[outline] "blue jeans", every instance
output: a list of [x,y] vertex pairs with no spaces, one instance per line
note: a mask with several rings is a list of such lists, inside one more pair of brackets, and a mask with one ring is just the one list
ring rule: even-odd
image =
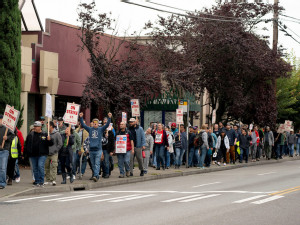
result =
[[45,173],[44,168],[45,170],[45,163],[47,156],[38,156],[36,157],[30,157],[30,159],[32,163],[33,170],[35,181],[35,183],[40,184],[44,184],[44,179]]
[[110,166],[109,159],[110,155],[108,151],[109,150],[103,150],[104,158],[104,163],[103,161],[104,165],[104,173],[105,175],[109,175],[109,170]]
[[248,162],[249,150],[249,148],[243,149],[244,148],[240,148],[240,162],[242,162],[244,158],[245,155],[245,161]]
[[16,159],[15,170],[14,174],[15,172],[14,179],[16,178],[19,178],[20,177],[20,173],[18,163],[18,159]]
[[296,150],[297,148],[296,153],[298,156],[300,152],[300,143],[297,143],[296,146]]
[[91,163],[93,171],[93,177],[95,177],[99,179],[100,166],[100,162],[102,153],[102,150],[98,150],[96,151],[91,151],[89,152],[90,158]]
[[181,165],[183,158],[183,157],[185,150],[181,148],[175,148],[176,155],[175,164],[177,166],[181,166]]
[[121,175],[124,175],[125,174],[124,167],[125,166],[126,173],[127,172],[131,171],[130,170],[130,157],[131,151],[126,151],[128,152],[124,153],[117,154],[118,161],[118,165],[120,172]]
[[9,152],[8,150],[3,150],[1,151],[0,152],[0,186],[5,187],[6,185],[6,179],[7,167]]
[[201,149],[200,158],[199,163],[199,167],[204,167],[204,160],[205,160],[208,149],[207,150],[206,146],[202,146]]
[[291,156],[295,155],[294,154],[294,144],[288,144],[289,154]]
[[168,151],[166,151],[165,158],[165,165],[166,167],[170,167],[170,152]]
[[193,165],[193,159],[195,154],[195,150],[194,147],[191,147],[189,150],[189,155],[188,164],[191,168]]
[[80,169],[80,160],[81,156],[77,154],[77,161],[78,169],[78,173],[81,173],[83,175],[85,172],[87,164],[87,159],[85,155],[84,154],[83,152],[82,155],[83,153],[82,159],[81,172]]
[[157,162],[157,167],[159,170],[161,163],[163,167],[164,165],[165,167],[165,146],[162,144],[156,144],[155,150],[156,154]]
[[78,150],[75,152],[73,152],[72,165],[72,174],[76,176],[77,164],[77,160]]
[[194,151],[193,164],[197,166],[198,166],[200,158],[199,149],[200,148],[196,148]]
[[152,155],[152,165],[156,167],[157,165],[157,154],[156,149],[155,147]]
[[284,143],[283,148],[284,155],[289,155],[289,151],[288,146],[289,145],[285,144]]

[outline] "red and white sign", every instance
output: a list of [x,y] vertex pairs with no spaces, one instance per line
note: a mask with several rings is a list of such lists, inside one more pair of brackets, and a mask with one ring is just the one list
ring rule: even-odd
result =
[[176,124],[184,124],[183,119],[183,109],[176,109]]
[[113,123],[110,123],[110,124],[107,129],[109,131],[111,131],[113,127]]
[[122,122],[127,123],[127,113],[123,112],[122,113]]
[[127,151],[127,136],[125,135],[118,135],[116,138],[116,153],[126,153]]
[[3,117],[3,125],[4,125],[13,132],[14,132],[16,126],[19,118],[20,112],[12,107],[8,105],[6,105],[6,108]]
[[133,99],[132,98],[131,103],[132,117],[139,117],[140,115],[140,111],[139,100],[137,99]]
[[285,131],[287,132],[290,132],[292,128],[292,121],[286,120],[285,121],[285,125],[284,123],[285,127]]
[[64,119],[64,122],[71,125],[77,125],[79,112],[80,110],[80,105],[72,103],[67,103],[67,107],[66,112],[63,119]]
[[285,129],[285,124],[280,124],[278,128],[277,133],[284,133]]

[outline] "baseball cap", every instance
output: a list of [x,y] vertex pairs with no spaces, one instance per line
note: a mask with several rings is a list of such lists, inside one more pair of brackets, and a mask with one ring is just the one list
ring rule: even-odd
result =
[[100,123],[100,121],[96,118],[95,118],[91,121],[94,122]]
[[172,127],[174,127],[175,126],[176,128],[176,123],[172,123],[171,126]]
[[34,122],[34,127],[41,127],[42,126],[41,122],[37,121]]
[[63,121],[63,119],[64,118],[60,117],[59,116],[58,121]]
[[134,118],[132,118],[128,121],[131,122],[136,122],[136,119]]
[[44,121],[45,119],[42,115],[40,118],[40,121]]

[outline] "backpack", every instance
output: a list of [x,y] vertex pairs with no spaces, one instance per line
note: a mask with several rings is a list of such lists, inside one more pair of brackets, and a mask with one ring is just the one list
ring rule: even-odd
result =
[[202,135],[204,131],[203,131],[199,133],[194,140],[194,145],[195,147],[199,147],[200,146],[201,147],[204,143],[203,138],[202,140]]

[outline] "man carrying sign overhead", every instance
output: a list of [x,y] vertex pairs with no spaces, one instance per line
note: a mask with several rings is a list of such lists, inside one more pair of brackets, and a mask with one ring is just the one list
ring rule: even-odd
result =
[[93,127],[89,127],[84,123],[83,118],[83,113],[79,113],[80,118],[80,122],[82,126],[89,134],[89,138],[90,142],[89,146],[90,150],[89,153],[93,171],[93,176],[92,178],[96,183],[99,179],[100,161],[102,153],[102,139],[104,131],[106,130],[111,122],[112,113],[108,113],[108,118],[107,122],[104,126],[100,127],[99,126],[99,120],[97,119],[93,119]]
[[8,130],[6,134],[6,130],[7,128],[3,125],[2,120],[3,122],[3,115],[0,115],[0,189],[1,189],[5,188],[6,184],[6,179],[7,167],[9,152],[10,147],[15,135],[9,130]]

